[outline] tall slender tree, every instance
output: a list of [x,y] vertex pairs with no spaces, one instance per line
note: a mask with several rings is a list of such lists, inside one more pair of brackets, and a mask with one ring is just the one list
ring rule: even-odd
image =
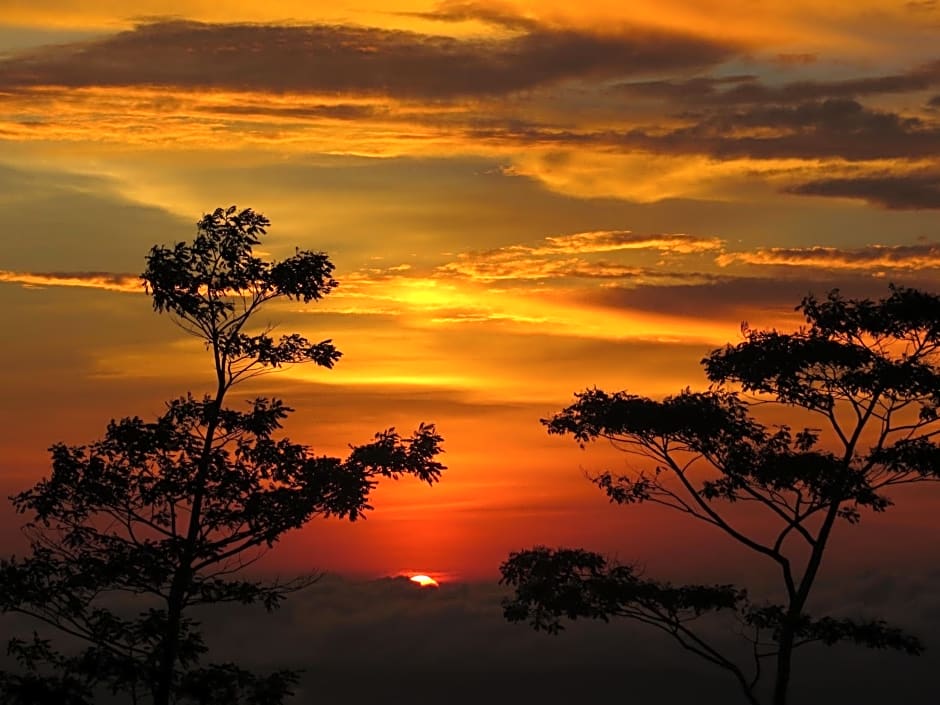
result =
[[[682,647],[733,675],[748,703],[763,703],[762,676],[772,673],[769,703],[785,705],[789,696],[794,650],[813,641],[829,645],[845,641],[917,654],[924,648],[918,640],[882,622],[812,615],[807,608],[837,524],[857,524],[866,512],[885,512],[892,504],[892,487],[940,481],[940,296],[893,286],[888,296],[878,301],[846,299],[834,290],[822,301],[810,295],[799,305],[808,325],[792,334],[743,328],[744,342],[714,351],[702,361],[712,386],[707,392],[686,391],[659,401],[627,393],[590,389],[577,395],[576,402],[543,423],[551,434],[571,435],[582,445],[599,438],[642,460],[646,467],[629,474],[600,473],[592,481],[620,506],[648,502],[667,507],[695,522],[712,527],[775,568],[781,580],[781,602],[755,601],[744,588],[731,585],[675,585],[646,578],[632,566],[612,564],[602,556],[580,549],[536,549],[512,554],[502,567],[503,581],[516,589],[505,605],[505,617],[557,633],[562,619],[626,617],[670,634]],[[750,657],[743,663],[708,640],[696,620],[713,612],[733,612],[750,644]],[[786,406],[791,417],[802,414],[810,425],[795,432],[789,425],[772,426],[758,420],[766,405]],[[730,504],[757,506],[764,514],[766,533],[743,529]]]
[[212,360],[214,392],[200,398],[188,395],[169,401],[163,414],[151,423],[136,417],[110,422],[103,439],[86,446],[53,445],[51,476],[12,499],[17,510],[32,516],[26,528],[33,548],[30,556],[0,560],[0,610],[28,615],[82,646],[67,652],[35,633],[31,641],[11,639],[8,650],[23,664],[22,672],[0,676],[0,691],[10,703],[88,703],[101,688],[124,694],[133,702],[243,703],[276,705],[288,694],[297,675],[287,670],[261,677],[230,663],[200,665],[206,646],[190,611],[196,606],[235,602],[275,608],[287,593],[309,584],[314,576],[273,583],[236,576],[289,531],[317,516],[357,519],[370,509],[369,495],[380,477],[414,476],[433,485],[445,467],[437,459],[441,440],[433,425],[422,425],[405,439],[391,429],[376,434],[373,441],[353,448],[346,459],[315,455],[307,446],[274,436],[291,410],[278,399],[256,398],[243,411],[225,407],[225,399],[235,384],[285,365],[307,361],[330,369],[341,355],[329,339],[313,343],[297,333],[273,338],[271,325],[258,329],[257,315],[265,303],[284,298],[308,303],[323,298],[336,286],[332,263],[324,253],[300,251],[280,262],[268,262],[252,254],[270,223],[262,214],[230,207],[202,217],[193,242],[152,248],[142,278],[157,313],[169,313],[183,329],[203,342]]

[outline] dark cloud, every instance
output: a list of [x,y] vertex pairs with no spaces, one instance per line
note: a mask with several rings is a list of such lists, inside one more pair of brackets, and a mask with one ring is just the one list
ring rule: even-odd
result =
[[[791,104],[809,101],[842,98],[854,98],[869,95],[896,94],[929,89],[940,84],[940,61],[933,61],[915,67],[903,73],[827,81],[795,81],[774,85],[764,83],[755,75],[738,75],[719,77],[703,76],[682,80],[670,79],[622,83],[612,89],[628,96],[664,99],[681,105],[780,104]],[[807,63],[812,61],[812,55],[788,55],[792,57],[787,63]]]
[[871,109],[854,100],[838,98],[801,103],[793,106],[759,106],[737,111],[721,111],[699,117],[693,125],[662,133],[635,130],[623,136],[625,143],[652,151],[671,153],[701,153],[722,158],[744,157],[761,158],[842,158],[848,160],[864,160],[884,158],[923,158],[940,154],[940,125],[914,117],[904,117],[896,113]]
[[[689,283],[653,283],[637,286],[610,286],[587,294],[590,303],[617,309],[631,309],[671,315],[687,315],[690,310],[700,311],[702,316],[719,320],[757,320],[764,314],[773,316],[790,313],[807,294],[822,296],[836,287],[846,296],[877,298],[887,296],[888,290],[883,279],[820,271],[804,272],[802,276],[748,277],[715,277],[712,281]],[[912,273],[895,277],[899,283],[927,290],[937,289],[935,278]]]
[[444,98],[511,93],[571,78],[628,76],[679,68],[686,69],[713,65],[735,53],[731,45],[666,30],[633,28],[616,35],[596,35],[570,30],[535,27],[520,35],[498,40],[465,40],[400,31],[333,25],[283,26],[239,24],[209,24],[185,21],[165,21],[146,24],[100,40],[44,48],[0,62],[0,91],[52,85],[69,87],[162,85],[175,87],[388,95],[407,98]]
[[840,178],[818,179],[790,187],[787,191],[794,194],[830,197],[861,199],[872,205],[892,210],[901,210],[940,209],[940,173],[916,173],[904,175],[880,175]]
[[708,282],[671,284],[667,285],[652,284],[640,286],[623,287],[615,286],[599,289],[588,294],[592,303],[616,309],[631,309],[671,315],[686,315],[690,309],[707,312],[707,316],[722,320],[740,318],[755,311],[790,311],[813,287],[811,283],[762,278],[743,277],[739,278],[729,277]]
[[606,146],[664,154],[701,154],[723,159],[738,158],[840,158],[853,161],[889,158],[919,159],[940,155],[940,124],[915,117],[905,117],[896,113],[871,109],[854,100],[844,99],[829,99],[822,101],[810,101],[792,106],[753,106],[738,110],[720,110],[682,115],[690,124],[669,130],[650,128],[580,132],[535,125],[516,125],[510,130],[478,126],[469,131],[470,137],[545,144]]
[[697,130],[729,133],[741,128],[765,128],[795,130],[839,130],[852,134],[876,131],[886,133],[920,129],[924,127],[923,122],[916,118],[902,118],[894,113],[871,110],[855,100],[836,98],[832,98],[821,101],[808,101],[792,106],[759,106],[739,111],[718,113],[700,122]]
[[387,112],[373,106],[345,103],[289,107],[258,103],[249,104],[235,104],[212,106],[199,106],[199,111],[215,114],[235,116],[255,116],[297,119],[317,119],[358,120],[377,117]]

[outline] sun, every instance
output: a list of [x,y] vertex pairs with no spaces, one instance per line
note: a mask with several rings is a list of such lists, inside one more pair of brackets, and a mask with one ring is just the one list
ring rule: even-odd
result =
[[430,587],[439,587],[438,582],[434,579],[426,575],[415,575],[410,577],[410,581],[414,582],[423,588]]

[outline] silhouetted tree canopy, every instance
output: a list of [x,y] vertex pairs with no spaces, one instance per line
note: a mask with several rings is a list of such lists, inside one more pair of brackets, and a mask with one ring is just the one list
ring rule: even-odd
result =
[[[628,475],[603,471],[591,479],[613,503],[624,505],[651,501],[715,528],[778,568],[785,600],[779,604],[753,600],[746,589],[731,585],[673,585],[646,579],[631,566],[610,563],[600,555],[582,550],[538,548],[511,554],[502,567],[502,580],[516,591],[503,605],[509,621],[527,621],[535,628],[558,633],[564,619],[626,617],[668,632],[686,649],[732,673],[749,703],[761,703],[763,662],[774,661],[772,704],[787,703],[793,650],[812,641],[828,645],[845,642],[919,655],[924,648],[918,639],[878,620],[859,620],[810,615],[806,607],[836,523],[859,523],[865,512],[883,512],[892,505],[891,487],[940,480],[940,296],[892,285],[889,296],[878,301],[846,299],[835,289],[823,301],[809,295],[798,307],[808,324],[792,334],[743,328],[744,342],[714,351],[702,361],[712,386],[705,392],[684,391],[660,401],[632,394],[589,389],[576,395],[576,402],[543,422],[550,434],[571,435],[581,446],[601,438],[646,464]],[[751,648],[751,663],[741,663],[707,642],[696,622],[703,614],[732,612]],[[800,429],[760,422],[762,405],[783,405],[807,416],[809,425]],[[752,504],[763,509],[770,532],[740,529],[727,505]]]
[[194,242],[152,248],[143,277],[157,312],[172,314],[184,329],[203,340],[213,362],[216,393],[196,398],[191,394],[169,401],[163,414],[151,422],[134,417],[111,421],[102,440],[84,446],[53,445],[51,476],[12,498],[16,510],[31,517],[26,527],[32,550],[27,557],[0,560],[0,611],[26,614],[79,648],[61,650],[38,631],[30,640],[12,639],[7,648],[22,666],[21,673],[0,673],[0,690],[6,702],[19,705],[91,703],[101,688],[125,695],[130,702],[267,705],[281,704],[298,676],[289,670],[259,676],[230,663],[202,663],[207,650],[197,622],[186,615],[193,607],[224,603],[259,604],[275,609],[288,593],[311,583],[316,575],[275,583],[237,577],[284,534],[316,517],[360,518],[371,508],[368,498],[380,479],[410,475],[433,485],[445,467],[437,460],[442,439],[431,424],[422,424],[408,437],[389,429],[375,434],[373,441],[353,447],[346,458],[317,455],[310,447],[276,436],[291,409],[278,399],[258,397],[239,410],[222,405],[227,392],[239,381],[283,365],[308,361],[330,368],[341,355],[329,340],[313,343],[295,333],[272,339],[268,329],[248,330],[263,303],[284,297],[310,303],[334,289],[333,266],[325,254],[302,251],[282,262],[270,263],[252,255],[269,222],[262,215],[233,207],[203,217]]

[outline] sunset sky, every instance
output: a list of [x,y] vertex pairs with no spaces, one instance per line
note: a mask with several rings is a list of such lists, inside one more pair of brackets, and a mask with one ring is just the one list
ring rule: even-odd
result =
[[[337,290],[321,303],[275,305],[264,314],[279,329],[332,340],[345,355],[334,370],[300,366],[261,379],[238,394],[277,394],[297,410],[286,428],[292,439],[336,455],[392,425],[404,432],[431,421],[445,438],[444,479],[434,488],[405,480],[380,487],[366,522],[315,521],[268,556],[272,566],[374,577],[419,571],[440,579],[493,579],[507,553],[536,543],[582,545],[661,566],[705,567],[704,551],[726,545],[652,508],[612,508],[583,475],[625,462],[609,448],[578,449],[570,440],[547,436],[539,420],[566,406],[574,392],[593,386],[658,396],[706,384],[698,362],[711,348],[740,339],[740,325],[789,328],[799,323],[792,309],[806,293],[841,287],[848,295],[883,295],[888,282],[940,290],[940,4],[935,0],[785,0],[485,1],[175,2],[110,0],[0,0],[0,309],[3,319],[0,353],[0,495],[23,489],[48,472],[48,445],[94,441],[111,417],[158,415],[166,398],[210,389],[211,369],[204,350],[165,318],[154,315],[137,279],[150,246],[190,239],[199,216],[219,206],[253,207],[273,221],[262,251],[278,259],[300,248],[326,251],[336,265]],[[940,498],[911,493],[903,508],[850,530],[837,566],[862,569],[924,528],[935,531]],[[12,547],[21,517],[0,509],[0,531]]]

